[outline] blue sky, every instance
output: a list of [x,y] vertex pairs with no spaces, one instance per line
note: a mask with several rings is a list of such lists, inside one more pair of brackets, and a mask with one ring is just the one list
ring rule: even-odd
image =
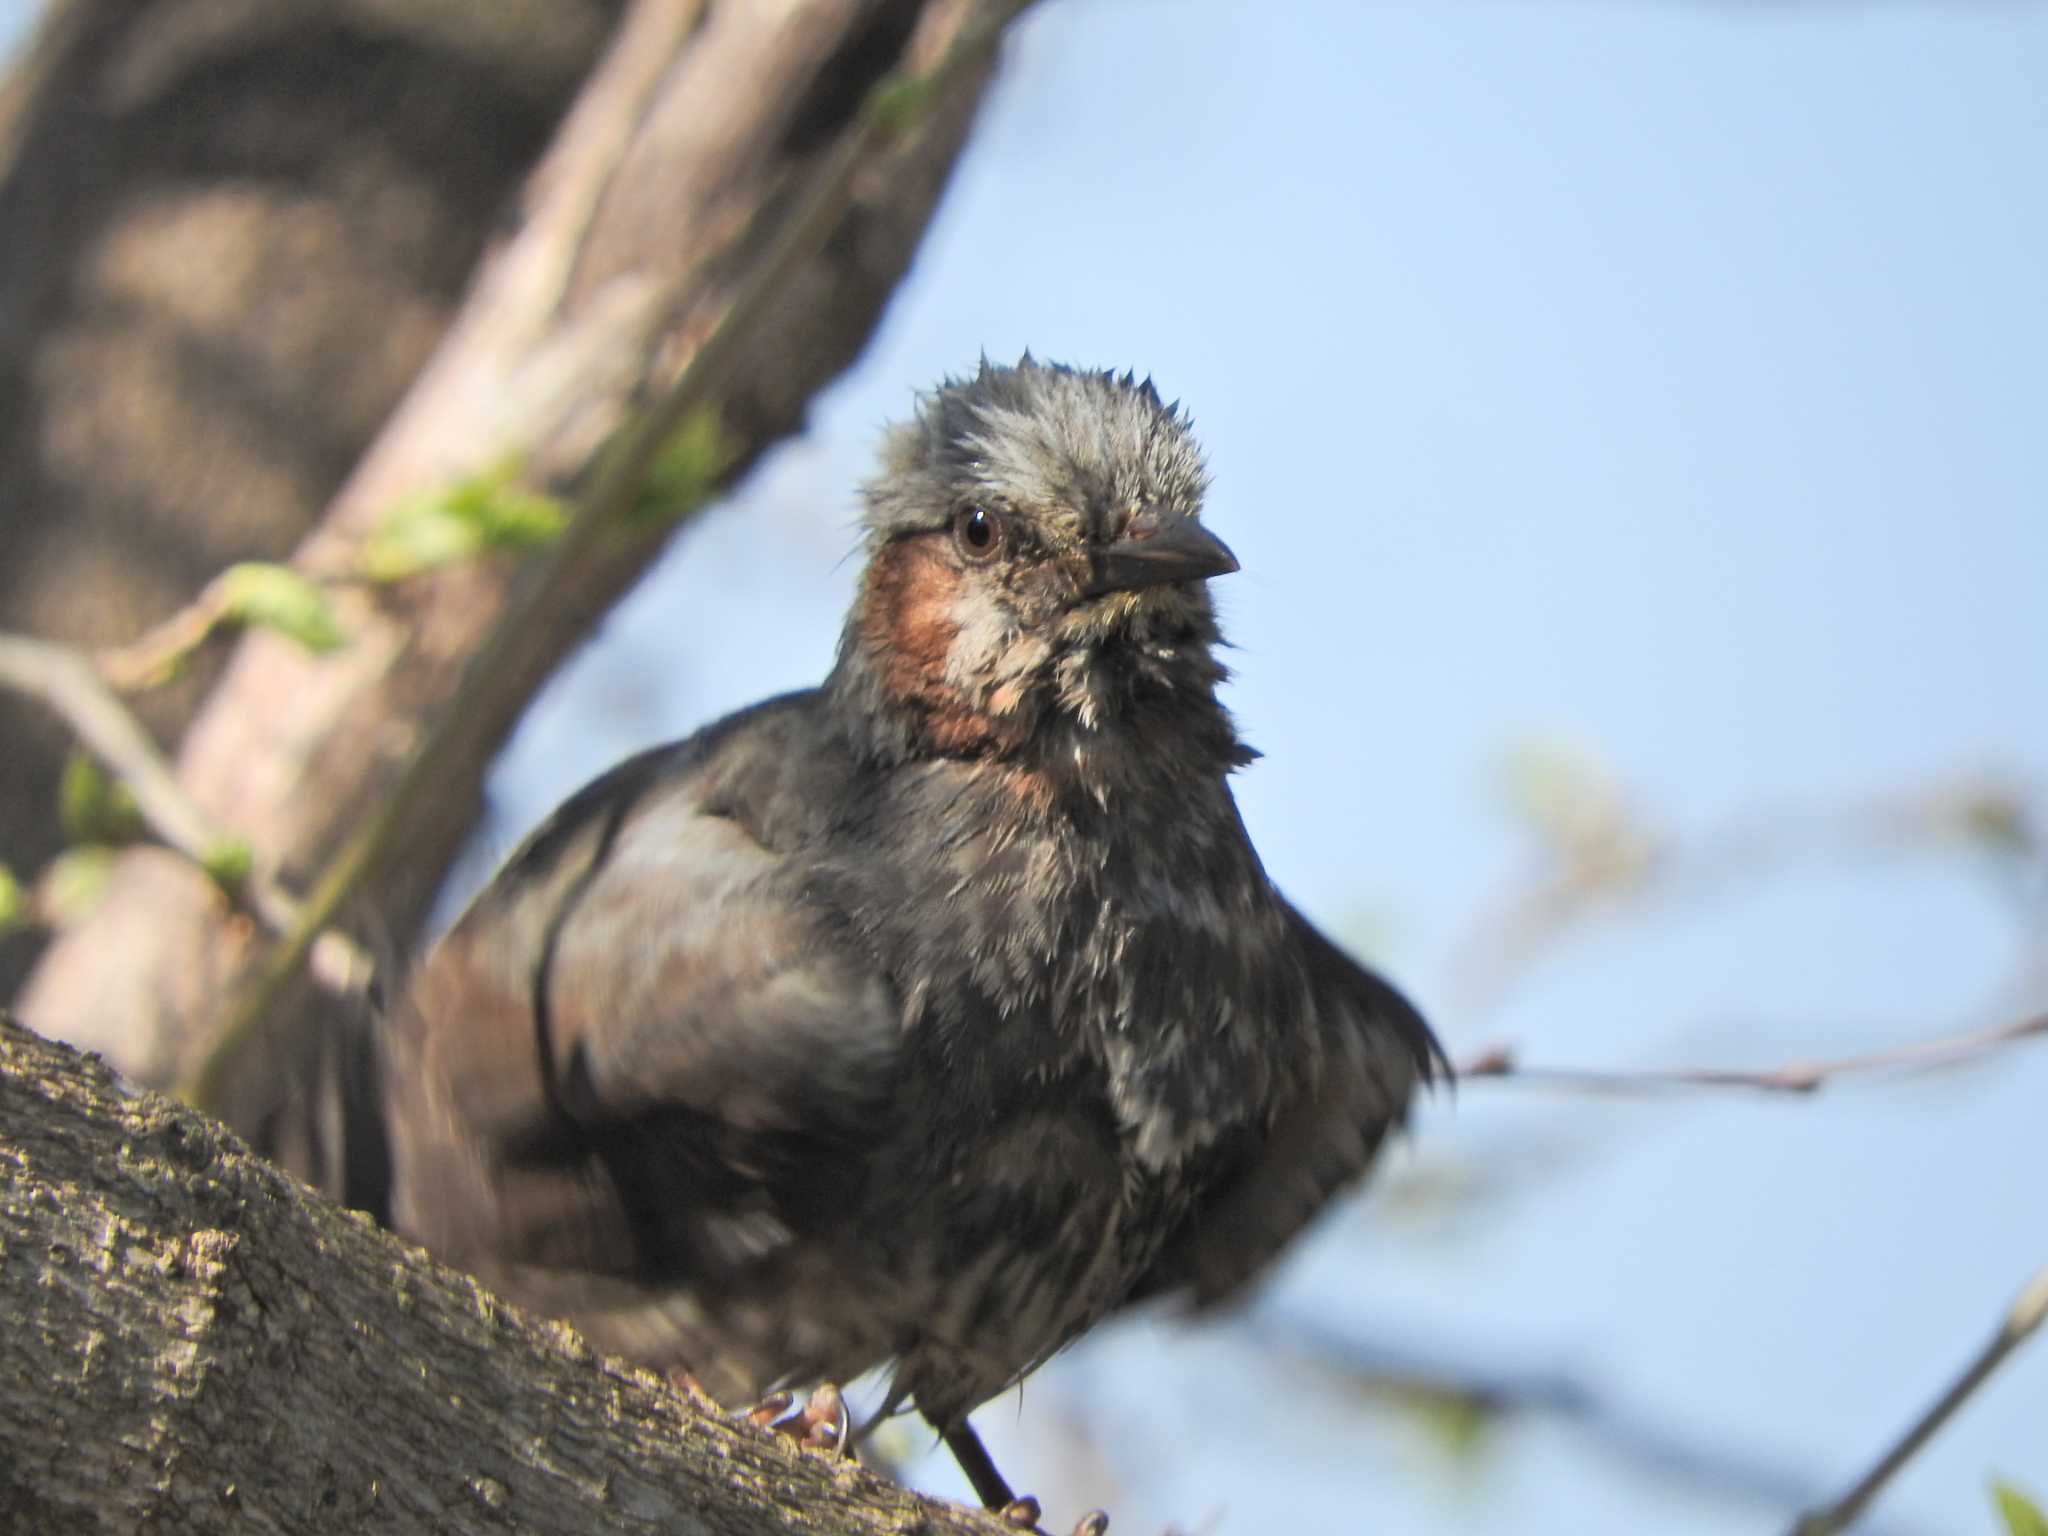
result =
[[[1484,1012],[1459,1005],[1472,925],[1530,873],[1531,845],[1502,794],[1504,755],[1527,740],[1569,743],[1605,762],[1644,816],[1696,836],[1763,809],[1856,806],[1977,771],[2048,777],[2048,198],[2048,13],[2012,5],[1419,2],[1252,7],[1201,0],[1048,0],[1016,35],[1000,87],[920,259],[865,359],[731,504],[704,521],[556,685],[500,770],[497,847],[620,752],[823,673],[852,580],[854,493],[877,429],[938,375],[1018,352],[1148,372],[1191,407],[1217,477],[1209,515],[1245,566],[1218,589],[1237,655],[1230,701],[1265,758],[1240,783],[1246,818],[1275,878],[1323,923],[1369,948],[1436,1013],[1455,1051],[1508,1037],[1535,1059],[1582,1064],[1769,1063],[1927,1036],[2015,1016],[2023,932],[1979,861],[1901,849],[1818,861],[1615,916],[1557,948]],[[1375,1349],[1515,1371],[1568,1371],[1632,1428],[1820,1491],[1846,1482],[1966,1355],[2047,1250],[2048,1047],[1934,1079],[1843,1084],[1810,1101],[1701,1096],[1611,1101],[1476,1084],[1428,1111],[1382,1195],[1341,1211],[1276,1281],[1266,1316],[1316,1319]],[[1242,1330],[1142,1322],[1077,1351],[983,1420],[1059,1517],[1108,1501],[1122,1529],[1369,1528],[1377,1532],[1735,1532],[1782,1527],[1788,1507],[1708,1491],[1558,1420],[1508,1420],[1468,1459]],[[2048,1345],[2012,1364],[1880,1506],[1885,1531],[1990,1531],[1985,1479],[2000,1472],[2048,1493]],[[1095,1449],[1062,1454],[1070,1423]]]
[[[1529,872],[1529,840],[1503,805],[1502,757],[1526,740],[1572,743],[1607,763],[1646,817],[1698,836],[1769,807],[1852,807],[1981,770],[2040,777],[2048,758],[2040,675],[2048,650],[2048,225],[2037,167],[2048,133],[2048,24],[2017,7],[1499,3],[1276,7],[1050,4],[1029,23],[920,263],[859,370],[819,406],[813,432],[687,542],[559,691],[507,765],[508,831],[621,747],[822,673],[850,583],[852,492],[876,429],[934,377],[1018,352],[1149,371],[1191,406],[1217,472],[1211,515],[1246,567],[1218,590],[1238,650],[1232,703],[1266,758],[1241,783],[1246,817],[1276,879],[1434,1004],[1455,1049],[1504,1037],[1553,1062],[1764,1064],[1938,1034],[2009,1015],[2021,950],[2011,909],[1968,857],[1873,853],[1618,916],[1558,949],[1484,1015],[1455,1010],[1471,927]],[[1847,1481],[1964,1356],[2048,1249],[2040,1223],[2048,1051],[1932,1081],[1848,1084],[1810,1102],[1701,1097],[1622,1103],[1475,1086],[1427,1113],[1388,1197],[1342,1213],[1281,1277],[1267,1305],[1427,1359],[1576,1374],[1623,1424],[1816,1491]],[[1077,1353],[987,1424],[1022,1457],[1076,1414],[1112,1475],[1072,1491],[1050,1458],[1040,1488],[1137,1525],[1343,1528],[1364,1509],[1375,1532],[1769,1530],[1786,1507],[1708,1492],[1554,1420],[1512,1421],[1471,1461],[1447,1460],[1407,1419],[1363,1409],[1242,1333],[1142,1324]],[[1892,1530],[1988,1530],[1987,1475],[2047,1483],[2048,1355],[2020,1359],[1905,1478],[1882,1510]],[[1444,1184],[1478,1191],[1443,1205],[1398,1196]]]

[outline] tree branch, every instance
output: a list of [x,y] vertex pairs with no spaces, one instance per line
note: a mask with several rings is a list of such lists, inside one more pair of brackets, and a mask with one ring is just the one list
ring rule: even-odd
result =
[[[503,237],[480,264],[461,316],[290,565],[328,588],[348,646],[317,657],[264,632],[246,635],[178,751],[178,774],[192,800],[312,892],[318,925],[349,890],[390,951],[403,956],[478,808],[485,770],[526,704],[559,660],[650,564],[682,520],[799,424],[809,399],[853,358],[908,263],[964,140],[1014,0],[800,0],[774,7],[635,0]],[[225,1057],[214,1049],[229,1015],[253,1018],[249,989],[276,998],[304,937],[271,967],[260,936],[224,922],[205,883],[127,854],[92,919],[53,943],[22,997],[22,1012],[44,1030],[104,1047],[160,1085],[205,1077],[211,1101],[263,1144],[296,1110],[277,1101],[278,1086],[303,1081],[299,1053],[335,1006],[312,989],[294,990],[221,1098]],[[360,582],[365,551],[396,514],[482,480],[532,501],[592,508],[592,519],[539,559],[461,558],[395,581]],[[617,516],[651,469],[664,494]],[[432,743],[397,802],[392,791],[432,734]],[[694,361],[712,336],[730,352]],[[456,721],[436,730],[460,690]],[[551,607],[522,597],[540,586]]]
[[599,1358],[567,1327],[530,1317],[279,1173],[201,1115],[117,1080],[101,1063],[35,1037],[0,1014],[0,1445],[0,1505],[23,1530],[273,1531],[324,1528],[433,1530],[455,1536],[507,1529],[598,1536],[723,1536],[772,1531],[996,1533],[1010,1528],[982,1513],[924,1498],[746,1422],[713,1414],[648,1372]]

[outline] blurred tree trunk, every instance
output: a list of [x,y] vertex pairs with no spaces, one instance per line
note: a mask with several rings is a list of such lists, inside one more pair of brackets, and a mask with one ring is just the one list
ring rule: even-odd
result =
[[[0,626],[93,647],[124,641],[179,608],[232,560],[284,557],[309,530],[438,341],[491,231],[590,68],[623,0],[500,0],[489,6],[359,0],[277,6],[234,0],[55,0],[0,96],[0,574]],[[29,704],[0,695],[0,859],[27,877],[57,852],[56,785],[68,738]],[[175,740],[220,669],[216,657],[147,701],[143,716],[164,741]],[[37,947],[26,933],[0,941],[0,999],[17,988]]]
[[126,1089],[100,1065],[28,1034],[0,1015],[0,1143],[10,1150],[0,1207],[0,1521],[9,1531],[364,1531],[644,1533],[672,1536],[774,1531],[970,1533],[1015,1530],[984,1514],[922,1497],[689,1400],[649,1373],[598,1358],[569,1330],[525,1316],[363,1220],[309,1194],[201,1117],[163,1098]]
[[[506,214],[433,356],[292,558],[305,571],[344,577],[392,509],[476,478],[511,473],[525,491],[572,500],[589,487],[622,430],[632,428],[693,359],[825,183],[844,186],[829,220],[721,365],[710,429],[722,486],[801,422],[808,399],[855,357],[910,260],[964,139],[989,71],[988,41],[1016,4],[986,0],[633,0],[512,211],[474,198],[468,250],[494,210]],[[342,582],[335,597],[351,643],[324,658],[260,632],[243,639],[179,747],[179,776],[204,812],[247,837],[267,868],[302,886],[377,809],[516,591],[526,565],[504,556],[464,561],[395,583]],[[194,867],[158,850],[126,854],[95,915],[52,945],[21,999],[32,1026],[91,1046],[152,1084],[188,1083],[213,1048],[224,1008],[265,953],[266,938]],[[666,533],[638,523],[600,541],[557,602],[504,645],[432,802],[403,828],[403,856],[368,870],[357,908],[373,935],[404,952],[476,813],[486,763],[554,664],[648,566]],[[311,1176],[329,1179],[325,1150],[300,1146],[315,1118],[292,1095],[309,1077],[305,1052],[332,1040],[335,1004],[304,987],[216,1087],[212,1103],[239,1129]],[[358,289],[330,313],[315,351],[336,369],[351,352],[385,347],[405,315]],[[227,308],[248,307],[251,291],[173,228],[163,260]],[[274,425],[318,441],[331,472],[361,444],[329,421],[317,381]],[[360,10],[416,37],[471,9],[418,0],[365,1]],[[32,59],[12,176],[29,177],[38,121],[62,112]],[[215,460],[206,499],[248,505],[266,495],[259,472]],[[887,114],[864,109],[883,80],[930,72],[942,59],[952,64],[938,90],[902,92]],[[79,423],[42,399],[49,434],[76,431],[103,457],[107,429]],[[374,266],[378,237],[374,218],[339,232],[358,265]],[[198,135],[221,99],[198,91],[168,115]],[[168,11],[269,17],[273,8],[189,1]],[[222,367],[253,409],[272,408],[255,373]],[[225,546],[207,542],[190,552],[192,588]],[[220,431],[208,396],[195,396],[193,431]],[[368,150],[356,177],[395,197]],[[82,1],[70,29],[89,38],[97,8]],[[90,55],[89,42],[70,39],[59,58]],[[258,331],[288,328],[276,312],[257,317]],[[362,132],[375,138],[382,114],[365,110]],[[434,94],[431,69],[406,88]],[[295,517],[317,499],[310,479]]]

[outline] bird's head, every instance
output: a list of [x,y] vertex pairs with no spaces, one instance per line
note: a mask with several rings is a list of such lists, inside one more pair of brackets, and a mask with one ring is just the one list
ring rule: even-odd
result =
[[889,720],[912,748],[961,755],[1020,750],[1051,719],[1091,732],[1138,712],[1191,705],[1214,711],[1214,687],[1224,674],[1212,653],[1218,637],[1206,580],[1239,568],[1228,548],[1198,520],[1208,475],[1184,412],[1160,399],[1150,380],[1037,363],[1027,354],[1014,368],[984,364],[972,378],[947,381],[921,400],[915,418],[888,431],[879,471],[864,490],[868,561],[845,635],[836,684],[858,694],[858,707]]

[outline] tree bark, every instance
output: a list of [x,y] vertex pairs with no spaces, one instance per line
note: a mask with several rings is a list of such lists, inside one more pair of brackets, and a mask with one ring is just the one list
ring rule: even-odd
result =
[[985,1533],[1012,1529],[981,1512],[931,1500],[758,1427],[721,1416],[647,1372],[598,1357],[566,1326],[532,1318],[280,1173],[211,1121],[152,1093],[124,1086],[102,1063],[40,1039],[0,1014],[0,1526],[58,1532],[553,1532],[731,1536],[766,1531]]
[[[860,151],[833,219],[728,360],[713,404],[723,485],[799,424],[808,399],[856,355],[909,261],[962,144],[991,67],[985,52],[913,100],[889,133],[855,136],[872,89],[889,76],[916,77],[1018,8],[1000,0],[790,0],[777,4],[636,0],[530,183],[522,218],[486,258],[462,312],[415,386],[295,558],[315,574],[346,573],[381,519],[406,500],[508,464],[527,488],[571,500],[592,482],[607,450],[693,360],[823,177],[848,143]],[[286,881],[306,881],[378,807],[519,588],[519,561],[474,559],[399,583],[343,585],[338,595],[351,644],[322,658],[266,633],[249,635],[183,743],[179,774],[204,812],[242,835]],[[154,852],[128,856],[94,917],[54,945],[23,996],[22,1013],[37,1029],[105,1050],[126,1071],[156,1085],[188,1081],[212,1049],[222,1007],[263,954],[263,938],[196,869]],[[358,906],[402,953],[476,813],[487,762],[552,667],[649,565],[667,532],[634,526],[600,541],[551,609],[530,615],[471,704],[432,801],[402,832],[403,857],[368,870]],[[281,1088],[306,1079],[300,1047],[326,1033],[320,999],[301,994],[279,1016],[287,1020],[214,1103],[272,1152]]]
[[[481,7],[434,0],[301,0],[284,6],[237,0],[53,0],[0,90],[0,560],[0,626],[82,646],[116,645],[172,614],[230,561],[284,558],[307,533],[436,345],[494,225],[589,71],[622,0],[497,0]],[[59,850],[56,782],[70,743],[56,723],[23,701],[0,697],[0,859],[27,879]],[[163,742],[179,736],[224,659],[212,654],[144,702],[144,719]],[[38,946],[28,932],[0,939],[0,999],[15,993]]]

